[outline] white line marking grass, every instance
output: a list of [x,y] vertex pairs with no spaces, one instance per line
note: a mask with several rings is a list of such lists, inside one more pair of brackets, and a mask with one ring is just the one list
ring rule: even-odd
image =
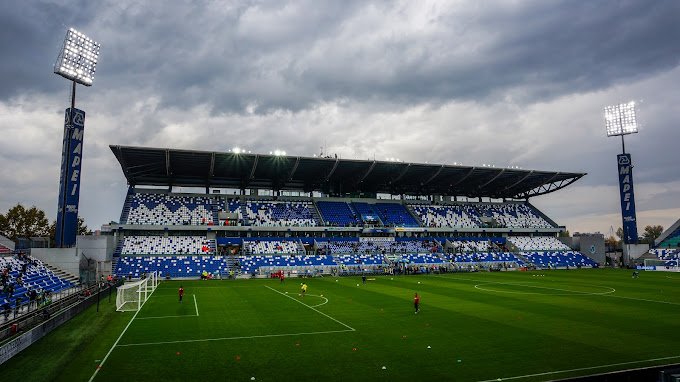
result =
[[[585,296],[591,295],[596,296],[601,296],[639,301],[665,304],[674,305],[680,305],[680,303],[646,299],[630,297],[614,295],[610,293],[579,293]],[[522,286],[522,284],[509,283],[497,282],[487,280],[483,280],[462,278],[441,276],[435,276],[430,277],[437,277],[446,279],[457,280],[469,281],[474,282],[480,282],[492,284],[494,283],[499,284],[504,284],[511,285]],[[572,296],[579,294],[569,294]]]
[[334,333],[351,332],[355,329],[344,329],[342,330],[310,332],[292,333],[276,334],[262,335],[246,336],[224,337],[219,338],[197,339],[187,340],[167,341],[143,343],[136,343],[117,345],[117,347],[128,347],[137,346],[156,345],[165,344],[188,343],[200,342],[221,341],[245,339],[265,338],[290,336],[305,335],[313,335]]
[[163,316],[159,316],[143,317],[137,318],[137,320],[154,319],[172,318],[191,317],[198,317],[199,315],[195,293],[193,296],[195,303],[196,314],[194,315],[177,315]]
[[[141,310],[148,299],[141,305],[139,310],[136,311],[132,318],[122,332],[105,356],[89,380],[89,382],[92,382],[96,376],[98,372],[104,364],[109,356],[113,350],[118,344],[120,340],[136,317]],[[155,292],[155,288],[151,293],[151,296]]]
[[477,289],[486,291],[502,293],[519,294],[537,294],[544,295],[543,293],[537,292],[526,292],[508,291],[504,291],[489,289],[481,288],[480,285],[495,284],[502,284],[507,285],[520,286],[530,288],[534,288],[552,290],[565,292],[569,293],[553,294],[549,295],[567,295],[569,296],[581,294],[584,295],[602,295],[612,293],[616,291],[614,288],[602,286],[598,286],[589,284],[579,284],[582,285],[586,285],[609,289],[609,291],[596,293],[597,292],[585,292],[573,290],[547,287],[530,285],[510,283],[492,282],[486,282],[488,283],[478,284],[474,286]]
[[494,382],[500,380],[507,380],[520,379],[546,375],[566,373],[570,372],[596,369],[627,365],[633,364],[650,362],[680,358],[680,355],[676,356],[658,358],[626,362],[610,364],[606,365],[595,366],[565,370],[555,371],[517,376],[509,377],[503,377],[496,379],[492,379],[480,381],[478,382]]
[[323,299],[326,300],[322,303],[315,305],[309,306],[312,307],[316,307],[324,305],[327,303],[328,303],[328,299],[325,297],[324,297],[317,295],[307,294],[306,296],[318,297]]
[[265,287],[281,295],[291,299],[294,301],[299,303],[332,320],[346,327],[352,331],[355,331],[355,329],[344,323],[318,310],[311,306],[304,303],[277,290],[266,285],[265,286]]

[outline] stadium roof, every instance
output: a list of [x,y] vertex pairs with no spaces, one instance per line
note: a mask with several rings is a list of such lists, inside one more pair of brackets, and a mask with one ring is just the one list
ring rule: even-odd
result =
[[583,177],[586,173],[576,173],[485,167],[326,158],[217,152],[109,145],[118,160],[130,186],[142,185],[252,189],[292,190],[308,192],[318,191],[331,195],[360,192],[399,195],[438,195],[522,199],[549,193],[565,187]]

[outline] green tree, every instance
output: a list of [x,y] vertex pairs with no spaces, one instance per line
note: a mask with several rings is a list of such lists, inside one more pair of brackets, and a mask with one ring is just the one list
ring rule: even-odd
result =
[[561,237],[570,237],[570,233],[569,230],[565,230],[564,232],[560,232],[558,236]]
[[[84,220],[82,217],[78,217],[77,235],[91,235],[94,233],[87,226],[84,222]],[[56,241],[56,220],[52,222],[49,228],[49,232],[50,244],[51,246],[55,245]]]
[[45,216],[45,212],[34,206],[28,209],[19,203],[13,207],[4,215],[0,214],[0,234],[15,242],[20,238],[43,237],[48,236],[49,232],[49,221]]
[[663,232],[663,227],[660,225],[655,225],[651,226],[649,225],[645,227],[643,237],[648,240],[648,241],[651,245]]
[[605,240],[605,244],[613,248],[617,247],[619,243],[616,239],[615,237],[611,236]]
[[621,227],[619,227],[616,232],[616,236],[620,239],[618,240],[622,240],[623,238],[624,233],[623,232],[623,228]]

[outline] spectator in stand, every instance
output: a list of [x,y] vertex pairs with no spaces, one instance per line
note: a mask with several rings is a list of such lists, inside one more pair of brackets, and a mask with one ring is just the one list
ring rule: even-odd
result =
[[35,304],[37,307],[37,299],[38,295],[35,289],[34,289],[30,291],[29,300],[29,310]]

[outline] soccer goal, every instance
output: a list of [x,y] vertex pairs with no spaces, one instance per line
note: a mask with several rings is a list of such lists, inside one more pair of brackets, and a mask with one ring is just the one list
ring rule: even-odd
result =
[[158,276],[157,272],[152,272],[144,279],[131,283],[127,283],[117,288],[117,295],[116,299],[117,311],[136,311],[140,309],[143,304],[158,285]]

